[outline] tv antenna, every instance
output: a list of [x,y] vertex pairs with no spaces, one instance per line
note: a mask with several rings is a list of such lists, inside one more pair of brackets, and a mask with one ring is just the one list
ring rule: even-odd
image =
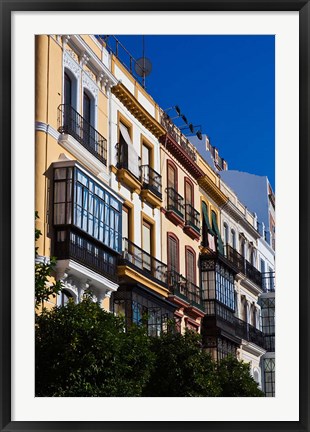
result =
[[142,46],[143,48],[142,57],[135,61],[135,71],[138,76],[142,77],[143,88],[144,87],[145,89],[145,85],[146,77],[147,76],[151,73],[152,69],[152,65],[151,61],[147,58],[145,56],[145,37],[143,34]]

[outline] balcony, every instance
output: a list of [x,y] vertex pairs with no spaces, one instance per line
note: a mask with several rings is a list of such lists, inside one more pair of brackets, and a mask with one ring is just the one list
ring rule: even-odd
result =
[[203,310],[201,294],[200,288],[175,271],[172,270],[168,272],[168,285],[170,294],[179,298],[190,304],[190,306]]
[[262,277],[261,272],[254,267],[251,263],[246,260],[245,261],[245,274],[247,277],[249,279],[257,285],[257,286],[262,287]]
[[233,312],[217,302],[213,300],[206,300],[204,303],[206,314],[204,319],[206,336],[214,335],[219,333],[228,336],[237,343],[241,343],[241,338],[256,345],[261,348],[265,348],[265,343],[264,334],[258,329],[235,316]]
[[141,198],[148,202],[155,207],[160,207],[162,202],[162,184],[161,175],[159,174],[153,169],[148,165],[142,165],[141,168],[141,184],[142,182]]
[[55,233],[56,240],[54,244],[54,254],[58,260],[66,260],[71,259],[88,268],[116,282],[118,280],[117,276],[116,257],[108,252],[95,241],[89,239],[85,236],[78,233],[78,231],[68,229],[66,230],[57,230]]
[[262,285],[263,291],[267,293],[270,292],[275,292],[275,272],[265,272],[261,274],[262,276]]
[[[144,283],[150,279],[156,283],[166,288],[167,288],[167,266],[139,247],[127,239],[123,237],[123,250],[121,258],[119,258],[118,267],[118,272],[120,276],[123,276],[136,282],[140,282]],[[128,268],[135,270],[136,272],[125,270]]]
[[224,246],[225,255],[226,259],[240,272],[245,273],[244,257],[233,248],[229,245]]
[[174,188],[170,187],[166,189],[167,196],[166,215],[167,218],[172,221],[175,225],[179,225],[183,226],[184,224],[184,208],[183,197],[176,192]]
[[192,239],[194,239],[198,240],[200,237],[200,213],[196,210],[195,210],[193,206],[189,204],[185,204],[185,221],[184,232],[189,235]]
[[96,158],[106,166],[107,164],[107,140],[83,118],[72,106],[65,104],[61,104],[58,108],[58,132],[62,134],[67,134],[73,137],[77,141]]
[[116,175],[119,182],[121,182],[129,188],[130,190],[140,194],[141,190],[141,159],[137,153],[132,145],[128,145],[125,141],[121,139],[117,146],[117,170]]
[[264,334],[258,329],[250,324],[243,321],[238,318],[235,317],[236,327],[236,335],[245,340],[265,349],[265,343]]

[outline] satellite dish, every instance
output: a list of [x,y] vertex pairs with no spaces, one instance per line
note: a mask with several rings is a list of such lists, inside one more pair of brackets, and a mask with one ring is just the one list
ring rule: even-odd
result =
[[140,57],[135,63],[135,71],[138,76],[145,77],[149,75],[151,73],[152,69],[152,65],[151,61],[148,58],[144,57]]

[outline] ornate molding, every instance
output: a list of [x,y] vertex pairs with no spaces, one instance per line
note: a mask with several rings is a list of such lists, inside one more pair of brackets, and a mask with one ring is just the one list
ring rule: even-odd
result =
[[160,125],[155,118],[152,117],[149,113],[137,100],[125,86],[121,82],[111,89],[112,93],[116,96],[135,118],[147,129],[157,138],[161,137],[166,132],[163,126]]
[[227,203],[229,199],[209,177],[208,175],[204,175],[198,179],[198,183],[201,188],[220,206],[222,206]]
[[81,68],[80,66],[73,58],[68,52],[69,51],[64,51],[63,56],[63,61],[64,67],[68,68],[74,75],[78,81],[80,78],[81,72]]

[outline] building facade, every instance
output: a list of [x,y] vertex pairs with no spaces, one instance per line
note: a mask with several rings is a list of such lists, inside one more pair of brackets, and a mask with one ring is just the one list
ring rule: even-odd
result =
[[[145,90],[131,69],[133,58],[129,57],[129,66],[99,37],[83,35],[42,35],[36,37],[36,108],[35,117],[36,175],[36,210],[40,217],[36,224],[43,234],[38,243],[38,260],[47,260],[51,256],[57,257],[56,279],[63,282],[63,293],[44,305],[65,304],[70,298],[79,303],[86,291],[91,291],[93,297],[105,310],[124,317],[126,325],[146,325],[150,336],[155,336],[167,331],[172,322],[175,330],[184,333],[186,329],[201,333],[204,348],[218,361],[230,354],[250,363],[253,376],[268,395],[273,395],[274,373],[268,373],[274,358],[274,311],[274,290],[270,280],[274,272],[274,236],[270,245],[262,233],[257,216],[245,207],[236,193],[225,183],[219,172],[227,172],[227,163],[207,139],[203,145],[213,157],[209,160],[199,146],[188,139],[175,124],[168,111],[164,111]],[[274,214],[269,208],[270,230]]]

